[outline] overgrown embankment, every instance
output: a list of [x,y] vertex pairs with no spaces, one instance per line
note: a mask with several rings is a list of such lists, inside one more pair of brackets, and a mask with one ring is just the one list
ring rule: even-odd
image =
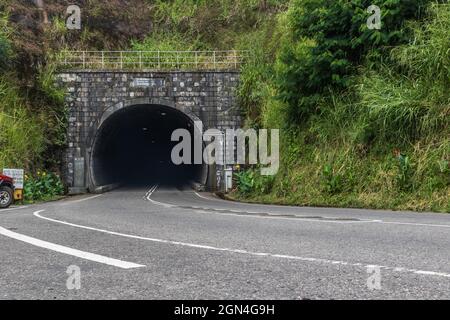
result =
[[415,8],[401,7],[402,1],[376,1],[384,13],[382,30],[369,30],[365,25],[364,1],[357,3],[298,0],[292,2],[288,12],[280,14],[277,26],[280,42],[272,57],[276,62],[267,64],[256,61],[244,69],[241,96],[248,113],[249,125],[282,129],[281,168],[276,177],[262,177],[252,168],[237,175],[238,188],[233,197],[254,201],[302,205],[386,208],[410,210],[450,211],[450,68],[448,32],[450,28],[450,7],[446,4],[436,4],[431,1],[418,1]]
[[[51,84],[51,54],[67,49],[117,50],[121,49],[152,50],[251,50],[252,57],[242,71],[242,81],[239,92],[247,127],[281,128],[281,165],[279,173],[273,177],[260,177],[254,169],[243,170],[236,176],[237,188],[232,196],[244,200],[304,205],[366,207],[420,210],[450,211],[449,50],[449,6],[442,1],[366,0],[291,0],[147,0],[78,1],[82,11],[83,29],[68,31],[64,24],[65,9],[70,3],[64,0],[44,1],[49,24],[42,24],[41,13],[25,0],[7,0],[0,7],[2,14],[0,40],[0,66],[2,70],[0,85],[0,138],[1,144],[0,166],[22,166],[35,173],[39,168],[57,171],[65,141],[65,112],[58,92]],[[368,30],[366,8],[372,4],[379,5],[383,13],[381,30]]]

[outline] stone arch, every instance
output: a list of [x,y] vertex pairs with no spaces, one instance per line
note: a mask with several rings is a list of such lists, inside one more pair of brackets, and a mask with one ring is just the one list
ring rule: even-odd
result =
[[[156,98],[154,97],[150,98],[141,98],[127,99],[115,104],[104,110],[100,117],[98,119],[95,124],[91,123],[91,128],[95,129],[86,143],[88,147],[87,150],[87,158],[88,168],[87,173],[89,190],[94,191],[101,185],[95,180],[94,167],[94,162],[93,155],[99,135],[103,128],[110,118],[119,112],[131,108],[141,106],[160,106],[174,110],[189,121],[197,132],[202,134],[202,128],[198,124],[202,122],[200,118],[190,110],[187,111],[177,107],[173,100],[166,98]],[[207,182],[209,169],[207,165],[203,164],[202,167],[202,171],[201,178],[199,182],[205,186]]]

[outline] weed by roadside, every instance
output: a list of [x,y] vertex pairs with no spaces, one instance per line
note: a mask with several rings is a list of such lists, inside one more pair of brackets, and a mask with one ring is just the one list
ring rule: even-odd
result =
[[61,180],[59,176],[53,173],[50,173],[38,171],[34,176],[25,175],[24,192],[24,201],[27,203],[32,203],[38,201],[46,201],[51,200],[58,196],[64,195],[64,188]]

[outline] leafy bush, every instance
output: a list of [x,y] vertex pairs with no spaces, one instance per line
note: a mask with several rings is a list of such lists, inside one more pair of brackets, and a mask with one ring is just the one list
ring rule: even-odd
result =
[[257,169],[249,169],[234,173],[236,181],[237,189],[239,193],[245,196],[249,196],[253,194],[265,194],[270,192],[275,180],[275,176],[264,176],[260,175],[260,171]]
[[64,188],[62,183],[60,177],[53,173],[49,173],[43,172],[38,171],[36,176],[32,177],[26,176],[24,186],[24,197],[25,201],[34,201],[49,200],[64,193]]
[[438,174],[443,182],[443,186],[450,186],[450,161],[446,160],[442,160],[438,161]]
[[245,170],[243,171],[237,172],[234,174],[236,179],[237,188],[239,192],[243,195],[248,195],[252,193],[254,189],[255,183],[254,172],[250,170]]
[[[356,67],[370,50],[376,51],[375,46],[395,45],[408,40],[408,33],[402,31],[405,20],[419,17],[423,7],[429,0],[410,1],[398,0],[356,0],[352,1],[342,0],[295,0],[291,3],[289,16],[292,36],[291,43],[285,43],[279,56],[278,85],[280,98],[289,104],[291,111],[290,117],[292,122],[302,121],[312,113],[317,112],[317,106],[321,101],[322,95],[327,93],[330,87],[344,90],[350,84],[351,76],[356,71]],[[380,6],[382,13],[382,30],[369,30],[366,23],[369,15],[366,10],[371,4]]]
[[398,153],[396,157],[397,159],[398,172],[397,177],[397,182],[398,186],[401,191],[408,191],[412,189],[413,185],[412,181],[413,171],[412,164],[409,157],[399,152]]
[[322,171],[322,175],[323,181],[325,187],[325,191],[330,194],[335,194],[340,192],[343,191],[344,184],[344,180],[342,175],[334,172],[333,167],[329,164],[328,164],[323,167]]

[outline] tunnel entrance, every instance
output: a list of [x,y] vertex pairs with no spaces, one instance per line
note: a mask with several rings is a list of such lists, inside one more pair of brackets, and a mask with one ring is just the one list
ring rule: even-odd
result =
[[171,142],[172,131],[182,128],[190,131],[193,137],[195,127],[194,122],[188,115],[174,108],[161,105],[136,105],[127,107],[117,111],[106,119],[99,129],[93,144],[90,167],[92,184],[96,187],[117,183],[123,186],[149,186],[155,183],[174,186],[188,185],[192,182],[206,183],[207,168],[202,165],[174,165],[171,160],[171,149],[179,142]]

